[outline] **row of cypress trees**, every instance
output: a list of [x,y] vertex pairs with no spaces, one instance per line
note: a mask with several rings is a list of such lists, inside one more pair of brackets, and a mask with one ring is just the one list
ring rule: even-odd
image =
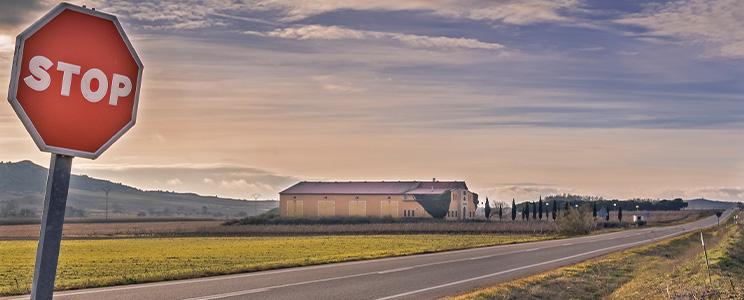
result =
[[[543,210],[544,204],[541,196],[537,203],[531,202],[524,202],[522,211],[521,212],[523,220],[530,220],[530,208],[531,206],[532,218],[542,220],[543,216]],[[554,221],[556,220],[558,207],[556,200],[552,200],[552,206],[548,205],[552,209],[551,212],[545,211],[545,216],[547,219],[550,215]],[[486,198],[484,213],[487,219],[490,219],[492,211],[488,198]],[[517,212],[515,200],[513,198],[512,202],[511,219],[512,221],[516,220]],[[596,202],[592,202],[592,214],[595,219],[597,218],[597,206]],[[620,223],[622,220],[622,206],[618,206],[618,211],[617,218]],[[503,216],[503,208],[501,203],[498,208],[498,215],[500,221]],[[569,202],[564,202],[564,214],[567,213],[571,205]],[[605,221],[610,221],[609,207],[608,212],[605,217]]]

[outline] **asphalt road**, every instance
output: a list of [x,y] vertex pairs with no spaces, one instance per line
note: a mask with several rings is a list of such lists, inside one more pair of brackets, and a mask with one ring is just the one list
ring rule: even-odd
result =
[[[566,239],[509,245],[400,257],[267,271],[196,279],[79,290],[55,293],[55,299],[382,299],[427,299],[451,295],[580,262],[593,257],[661,240],[716,224],[714,216],[694,222],[678,226],[648,228]],[[727,211],[721,220],[729,216],[732,211]],[[10,299],[29,299],[25,297]]]

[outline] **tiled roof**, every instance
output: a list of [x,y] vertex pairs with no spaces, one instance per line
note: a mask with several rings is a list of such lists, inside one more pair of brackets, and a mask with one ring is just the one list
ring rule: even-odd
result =
[[440,193],[452,189],[467,189],[465,182],[457,181],[431,181],[427,182],[415,181],[385,181],[363,182],[356,181],[344,182],[308,182],[304,181],[291,186],[279,194],[361,194],[388,195],[425,193],[429,195],[432,191]]

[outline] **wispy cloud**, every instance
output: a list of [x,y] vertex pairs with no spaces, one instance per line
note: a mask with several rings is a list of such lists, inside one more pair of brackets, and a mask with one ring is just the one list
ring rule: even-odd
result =
[[501,1],[479,0],[458,1],[436,0],[414,0],[410,1],[388,0],[369,1],[365,0],[260,0],[255,2],[260,7],[268,9],[278,9],[284,13],[284,20],[295,21],[330,12],[341,10],[380,11],[420,11],[429,12],[445,17],[495,21],[511,24],[522,25],[546,22],[563,22],[571,20],[562,12],[580,7],[580,1],[574,0],[565,0]]
[[510,203],[511,199],[515,199],[517,203],[524,201],[535,201],[542,197],[559,194],[570,193],[574,190],[547,184],[527,183],[518,183],[516,184],[508,184],[500,185],[479,189],[479,200],[481,197],[484,202],[486,197],[488,197],[490,201],[497,201]]
[[76,166],[74,172],[86,174],[96,177],[109,179],[122,182],[143,189],[161,189],[165,187],[181,192],[194,192],[204,195],[214,195],[216,190],[222,196],[244,199],[249,199],[252,194],[260,194],[262,199],[275,199],[278,192],[297,181],[296,177],[281,175],[263,169],[223,164],[174,164],[152,165],[118,164],[99,164],[81,164]]
[[[309,40],[358,40],[371,39],[394,40],[412,47],[445,49],[450,48],[487,49],[491,50],[504,48],[503,44],[484,42],[475,39],[465,38],[457,38],[438,36],[431,36],[390,32],[386,32],[350,29],[338,26],[306,25],[302,26],[277,29],[263,34],[265,36],[282,38],[286,39]],[[249,32],[249,34],[256,34],[256,32]]]
[[662,5],[652,5],[640,13],[627,16],[616,21],[618,24],[631,25],[642,27],[646,32],[633,34],[645,39],[663,37],[672,38],[690,44],[704,46],[706,56],[712,56],[738,58],[744,58],[744,32],[740,29],[744,27],[744,6],[739,0],[684,0],[680,1],[671,1]]

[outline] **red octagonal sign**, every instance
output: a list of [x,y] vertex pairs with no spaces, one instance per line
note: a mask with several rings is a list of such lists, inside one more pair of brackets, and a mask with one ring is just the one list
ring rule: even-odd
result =
[[65,3],[61,3],[17,37],[8,99],[41,151],[95,159],[113,143],[135,124],[143,65],[115,16]]

